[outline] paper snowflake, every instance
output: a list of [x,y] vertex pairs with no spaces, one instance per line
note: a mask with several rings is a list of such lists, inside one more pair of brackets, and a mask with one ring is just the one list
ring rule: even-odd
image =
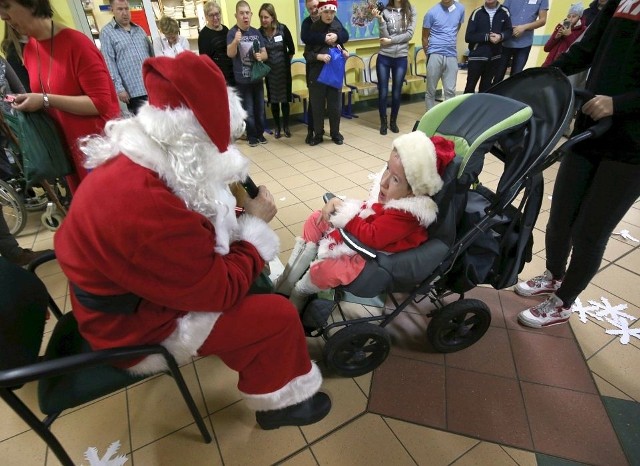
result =
[[124,455],[113,457],[118,451],[120,447],[120,441],[115,441],[110,445],[102,458],[99,457],[97,448],[93,447],[88,448],[84,455],[85,459],[89,462],[89,466],[123,466],[129,459]]
[[636,238],[630,234],[629,230],[624,229],[619,232],[614,232],[613,235],[618,235],[622,237],[623,239],[628,240],[634,242],[640,242],[640,240]]
[[606,320],[611,324],[618,328],[617,330],[613,329],[607,329],[605,332],[610,335],[620,335],[620,343],[624,345],[628,344],[630,341],[630,337],[634,337],[640,339],[640,328],[630,329],[628,323],[626,319],[622,319],[617,322],[607,318]]
[[578,297],[572,307],[571,311],[578,314],[579,318],[582,323],[588,323],[588,317],[591,317],[601,321],[604,319],[598,316],[595,311],[599,308],[596,305],[584,306]]
[[596,313],[596,318],[601,321],[603,317],[608,320],[610,319],[618,323],[621,320],[633,321],[637,319],[635,316],[622,312],[628,308],[628,304],[621,304],[614,306],[611,305],[607,298],[601,297],[601,302],[589,301],[590,304],[599,310]]

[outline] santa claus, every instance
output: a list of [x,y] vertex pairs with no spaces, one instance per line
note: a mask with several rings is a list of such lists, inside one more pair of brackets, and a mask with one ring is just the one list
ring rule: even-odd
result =
[[[249,163],[231,142],[244,130],[245,113],[234,91],[226,87],[223,75],[209,57],[184,52],[175,58],[159,57],[146,60],[142,69],[149,102],[135,118],[108,122],[104,137],[93,136],[83,142],[87,168],[95,168],[77,190],[69,214],[55,236],[55,249],[60,264],[70,283],[70,296],[81,333],[94,349],[143,344],[163,344],[182,364],[194,356],[216,355],[239,374],[238,387],[262,428],[271,429],[286,425],[306,425],[320,420],[329,412],[331,404],[328,395],[318,391],[323,379],[316,365],[310,361],[303,331],[296,309],[281,295],[247,295],[249,289],[266,264],[278,254],[278,238],[267,224],[277,212],[270,192],[262,185],[256,198],[246,200],[245,213],[236,218],[235,201],[228,184],[246,179]],[[127,369],[135,373],[152,373],[164,370],[163,359],[152,356],[131,363]]]

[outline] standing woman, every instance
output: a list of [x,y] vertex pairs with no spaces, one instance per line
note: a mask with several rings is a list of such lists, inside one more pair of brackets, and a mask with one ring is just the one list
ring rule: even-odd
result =
[[390,75],[392,80],[392,99],[390,121],[391,132],[398,133],[397,118],[400,105],[401,91],[408,65],[409,42],[413,36],[416,24],[416,13],[415,9],[408,0],[389,0],[387,5],[381,12],[374,8],[373,13],[379,20],[380,50],[376,65],[376,71],[378,80],[380,124],[380,134],[387,135],[387,100]]
[[[267,53],[269,58],[266,62],[271,69],[266,78],[267,94],[275,125],[275,138],[280,139],[282,128],[287,138],[291,137],[289,126],[289,120],[290,104],[292,97],[291,59],[295,53],[294,43],[289,29],[277,20],[277,16],[273,4],[265,3],[260,7],[259,14],[261,25],[259,30],[265,39]],[[282,127],[280,118],[280,109],[282,109]]]
[[175,19],[165,16],[163,16],[158,23],[158,28],[162,36],[156,38],[153,42],[155,56],[166,56],[174,58],[177,54],[190,49],[188,40],[184,37],[180,36],[180,28],[178,23]]
[[233,71],[232,59],[227,56],[227,35],[229,31],[228,27],[222,24],[221,19],[221,7],[213,0],[209,0],[204,5],[203,9],[206,20],[206,24],[199,33],[198,44],[199,54],[203,55],[207,55],[216,63],[223,73],[226,82],[228,86],[235,86],[235,81]]
[[103,57],[92,41],[80,32],[53,21],[53,11],[49,0],[0,0],[0,17],[19,34],[28,36],[29,40],[24,49],[24,62],[29,74],[31,92],[16,96],[14,108],[25,112],[46,111],[56,122],[70,150],[75,173],[66,177],[70,189],[73,194],[88,171],[83,167],[84,157],[78,146],[78,139],[91,134],[102,133],[106,122],[120,116],[120,108],[114,86]]

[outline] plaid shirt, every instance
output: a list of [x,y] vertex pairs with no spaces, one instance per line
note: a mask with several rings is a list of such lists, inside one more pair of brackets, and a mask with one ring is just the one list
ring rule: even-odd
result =
[[142,65],[145,59],[153,56],[152,46],[144,30],[140,27],[132,23],[129,31],[123,28],[114,19],[104,26],[100,33],[101,50],[114,83],[117,93],[126,90],[130,97],[146,96],[147,92],[144,86],[142,75]]

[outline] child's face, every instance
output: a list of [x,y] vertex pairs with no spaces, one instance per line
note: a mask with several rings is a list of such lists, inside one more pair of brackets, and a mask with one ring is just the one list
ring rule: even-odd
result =
[[336,12],[333,10],[329,9],[325,9],[320,13],[321,19],[322,22],[326,24],[331,24],[335,17]]
[[237,26],[245,31],[250,25],[251,21],[252,13],[249,7],[245,6],[241,6],[237,8],[235,15],[237,22]]
[[391,153],[387,164],[387,168],[383,174],[380,184],[380,192],[378,196],[378,202],[384,204],[392,200],[408,197],[413,195],[412,191],[406,179],[404,168],[400,158],[395,149]]

